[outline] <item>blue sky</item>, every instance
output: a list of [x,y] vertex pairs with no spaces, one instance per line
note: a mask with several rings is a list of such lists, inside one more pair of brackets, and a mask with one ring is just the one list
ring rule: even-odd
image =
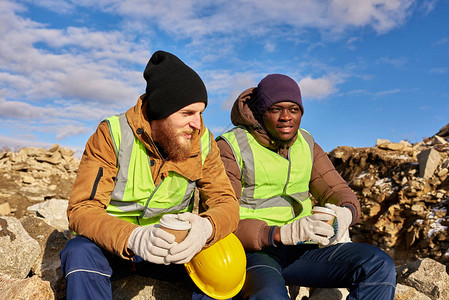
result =
[[231,128],[230,107],[240,92],[257,84],[268,73],[282,73],[294,78],[301,88],[305,112],[301,126],[309,131],[326,152],[339,146],[372,147],[378,138],[397,142],[405,140],[415,143],[434,134],[449,121],[449,0],[295,0],[244,0],[164,1],[142,0],[1,0],[0,8],[0,147],[16,148],[33,146],[47,148],[56,143],[81,153],[87,140],[101,120],[132,107],[146,86],[142,73],[149,58],[157,50],[171,51],[199,73],[208,88],[209,103],[204,115],[206,125],[217,135]]

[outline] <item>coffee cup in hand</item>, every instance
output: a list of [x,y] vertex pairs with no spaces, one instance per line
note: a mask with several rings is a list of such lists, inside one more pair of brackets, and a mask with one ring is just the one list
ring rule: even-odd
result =
[[175,236],[175,242],[179,243],[183,241],[187,235],[191,226],[190,222],[186,221],[180,220],[176,214],[166,214],[161,218],[159,222],[160,228],[171,234]]
[[338,223],[336,217],[336,212],[331,209],[324,207],[319,206],[315,206],[312,210],[312,214],[321,213],[326,214],[331,216],[331,218],[327,221],[323,221],[333,227],[334,231],[334,237],[338,230]]

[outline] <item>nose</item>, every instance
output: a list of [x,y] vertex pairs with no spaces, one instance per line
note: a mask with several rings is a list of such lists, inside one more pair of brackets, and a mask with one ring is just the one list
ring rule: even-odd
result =
[[198,130],[201,128],[201,119],[200,114],[195,114],[193,117],[192,122],[191,120],[190,125],[193,129]]
[[292,117],[288,109],[283,109],[282,108],[281,113],[279,117],[280,120],[287,120],[285,121],[291,120]]

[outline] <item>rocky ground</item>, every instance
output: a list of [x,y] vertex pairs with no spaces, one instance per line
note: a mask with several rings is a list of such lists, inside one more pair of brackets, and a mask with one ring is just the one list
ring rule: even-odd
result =
[[[398,278],[396,300],[409,299],[449,299],[449,277],[447,269],[449,265],[448,211],[449,187],[449,126],[445,126],[435,135],[414,145],[404,141],[395,144],[385,140],[378,140],[375,147],[357,148],[340,146],[328,154],[335,166],[359,197],[363,212],[361,221],[351,229],[352,241],[373,244],[385,250],[396,261]],[[72,236],[68,230],[65,211],[72,185],[75,179],[79,160],[73,156],[73,151],[55,145],[50,149],[26,148],[16,151],[0,151],[0,295],[5,299],[64,299],[64,281],[60,273],[59,252]],[[136,277],[119,281],[113,284],[113,299],[190,299],[187,287]],[[291,299],[341,299],[348,293],[344,290],[310,290],[303,287],[290,287]]]

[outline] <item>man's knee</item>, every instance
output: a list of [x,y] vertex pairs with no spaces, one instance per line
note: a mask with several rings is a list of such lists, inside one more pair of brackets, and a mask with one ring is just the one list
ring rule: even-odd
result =
[[376,276],[376,281],[380,283],[385,282],[386,284],[391,283],[389,284],[395,285],[396,281],[396,277],[395,266],[394,260],[386,253],[377,247],[371,246],[370,251],[369,249],[369,254],[371,258],[368,264],[370,268],[365,268],[365,271],[372,275]]
[[96,244],[84,237],[77,236],[77,237],[69,241],[61,252],[60,255],[62,272],[66,275],[74,270],[94,270],[103,271],[110,275],[111,272],[109,264],[101,249]]

